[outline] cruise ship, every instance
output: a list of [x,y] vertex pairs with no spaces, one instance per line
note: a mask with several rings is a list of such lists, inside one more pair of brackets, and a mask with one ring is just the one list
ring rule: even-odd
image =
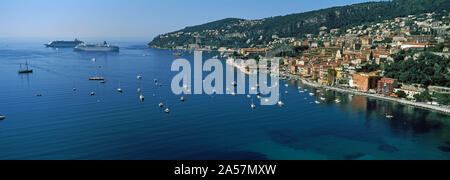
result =
[[88,44],[84,43],[80,44],[73,49],[77,51],[94,52],[117,52],[119,51],[119,47],[118,46],[114,46],[109,44],[106,41],[102,44]]
[[73,48],[85,42],[81,41],[78,41],[80,40],[76,39],[73,41],[53,41],[47,44],[45,44],[46,47],[57,48]]

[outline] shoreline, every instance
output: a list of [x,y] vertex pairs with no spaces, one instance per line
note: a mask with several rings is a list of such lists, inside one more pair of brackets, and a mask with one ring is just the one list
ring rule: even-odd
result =
[[425,109],[430,110],[438,111],[447,115],[450,115],[450,108],[448,108],[437,106],[427,104],[423,103],[415,102],[410,101],[396,98],[390,97],[381,96],[377,94],[371,94],[350,90],[339,88],[321,85],[307,81],[307,80],[300,78],[299,80],[305,85],[317,88],[324,88],[339,92],[346,93],[348,93],[356,95],[370,97],[382,100],[389,101],[412,106]]

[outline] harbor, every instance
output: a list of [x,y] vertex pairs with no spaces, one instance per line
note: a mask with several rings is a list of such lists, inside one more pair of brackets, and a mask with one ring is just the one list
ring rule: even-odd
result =
[[[265,95],[174,95],[170,88],[171,79],[178,73],[170,71],[172,61],[176,58],[173,51],[135,47],[146,42],[123,43],[113,41],[121,47],[121,53],[76,52],[69,48],[63,49],[46,48],[39,42],[0,44],[0,51],[2,59],[0,79],[8,88],[0,90],[0,114],[6,117],[0,121],[0,159],[216,159],[226,159],[231,156],[237,159],[256,159],[260,160],[287,159],[450,159],[448,153],[441,150],[449,140],[443,135],[448,133],[449,118],[446,114],[388,101],[378,101],[362,96],[351,96],[347,93],[337,94],[333,91],[316,92],[314,88],[301,83],[294,77],[285,77],[279,84],[281,99],[275,106],[261,106],[259,102],[264,101]],[[20,63],[24,66],[27,61],[33,73],[19,75]],[[193,54],[181,51],[182,57],[193,62]],[[218,55],[213,52],[204,52],[204,60]],[[105,82],[88,80],[92,77],[101,77]],[[226,59],[220,58],[221,62],[225,65]],[[100,40],[87,40],[92,43]],[[246,87],[247,92],[253,87]]]

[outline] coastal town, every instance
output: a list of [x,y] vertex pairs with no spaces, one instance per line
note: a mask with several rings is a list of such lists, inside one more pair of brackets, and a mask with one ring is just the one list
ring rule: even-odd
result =
[[[442,110],[448,113],[448,100],[437,97],[449,98],[450,89],[447,83],[442,86],[403,82],[399,79],[387,77],[384,68],[390,64],[395,63],[394,56],[400,53],[410,52],[411,57],[405,57],[416,60],[425,53],[440,57],[448,63],[450,55],[449,51],[450,15],[436,20],[434,12],[416,16],[401,17],[375,24],[359,26],[347,29],[345,34],[338,36],[333,35],[339,30],[333,29],[327,31],[327,27],[322,27],[320,35],[316,37],[309,36],[304,41],[294,41],[289,45],[308,47],[299,58],[284,58],[281,68],[291,75],[301,78],[303,82],[318,86],[330,86],[342,89],[386,97],[397,98],[414,102],[423,101],[428,105],[441,106],[446,106],[447,110]],[[448,83],[450,72],[448,65],[444,75]],[[419,99],[425,93],[429,94],[431,98],[424,100]]]
[[[216,50],[220,52],[222,56],[231,59],[246,59],[281,58],[280,65],[281,74],[290,79],[297,79],[306,84],[318,87],[326,87],[374,96],[390,100],[396,100],[425,108],[438,110],[449,113],[450,80],[449,53],[450,13],[436,13],[432,12],[418,15],[410,15],[406,17],[399,17],[378,23],[368,23],[346,29],[331,29],[324,26],[319,28],[319,34],[307,34],[301,38],[289,37],[280,38],[276,33],[271,36],[272,41],[260,46],[252,45],[248,48],[214,47],[201,45],[201,40],[198,33],[188,34],[196,37],[196,43],[183,46],[172,47],[174,49],[211,51]],[[427,73],[433,77],[421,76],[422,80],[402,74],[398,74],[387,72],[396,70],[392,67],[401,61],[422,61],[430,58],[437,58],[443,67],[433,69],[434,64],[429,64],[431,73]],[[219,33],[219,29],[206,31],[205,33]],[[246,34],[234,33],[229,36],[244,36]],[[248,67],[241,67],[246,65],[239,65],[244,71],[248,71]],[[174,36],[180,36],[184,32],[179,32]],[[251,23],[260,23],[258,20]],[[243,24],[235,24],[240,27]],[[250,39],[246,42],[251,43]]]

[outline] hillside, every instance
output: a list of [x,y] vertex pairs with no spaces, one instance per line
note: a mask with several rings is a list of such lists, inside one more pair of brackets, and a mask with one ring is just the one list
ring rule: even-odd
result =
[[158,36],[148,45],[152,47],[165,48],[188,47],[189,44],[198,44],[203,47],[208,46],[213,49],[221,46],[238,48],[263,45],[266,44],[276,38],[286,38],[288,37],[301,38],[308,34],[319,34],[321,30],[326,31],[333,29],[338,29],[340,33],[348,27],[367,23],[380,22],[384,20],[429,12],[441,12],[450,10],[450,0],[392,0],[394,1],[373,2],[337,7],[302,13],[268,18],[257,20],[249,20],[230,18],[217,21],[197,26],[188,27],[182,30]]

